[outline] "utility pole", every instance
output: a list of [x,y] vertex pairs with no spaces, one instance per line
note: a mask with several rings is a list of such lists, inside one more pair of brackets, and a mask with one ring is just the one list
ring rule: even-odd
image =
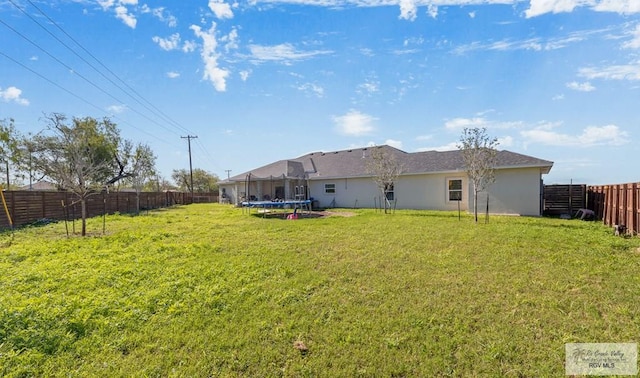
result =
[[225,170],[225,171],[227,174],[227,178],[229,181],[230,176],[230,172],[233,170]]
[[181,136],[182,139],[187,139],[188,141],[189,162],[190,164],[190,184],[191,198],[192,204],[194,200],[193,195],[194,197],[193,180],[192,157],[191,156],[191,139],[195,139],[199,137],[195,136],[188,135],[185,137]]

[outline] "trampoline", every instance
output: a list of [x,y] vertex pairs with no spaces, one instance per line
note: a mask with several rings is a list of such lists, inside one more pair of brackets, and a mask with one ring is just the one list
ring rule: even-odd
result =
[[243,211],[246,207],[249,212],[251,208],[263,209],[261,210],[266,213],[268,209],[278,209],[297,208],[303,210],[311,211],[311,200],[284,200],[280,201],[245,201],[241,202],[241,204]]

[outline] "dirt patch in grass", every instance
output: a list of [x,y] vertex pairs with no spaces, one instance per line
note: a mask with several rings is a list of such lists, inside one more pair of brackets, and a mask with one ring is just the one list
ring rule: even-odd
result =
[[[313,211],[309,212],[305,211],[296,213],[300,219],[316,218],[337,217],[351,217],[357,215],[353,212],[341,211],[329,211],[325,210],[323,211]],[[291,210],[290,212],[275,211],[268,211],[266,212],[261,211],[252,214],[255,216],[267,218],[286,219],[288,215],[292,214]]]

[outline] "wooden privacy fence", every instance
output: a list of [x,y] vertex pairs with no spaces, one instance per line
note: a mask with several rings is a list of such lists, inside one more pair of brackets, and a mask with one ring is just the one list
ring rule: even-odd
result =
[[[33,223],[41,219],[66,220],[81,218],[81,208],[77,198],[74,194],[62,191],[4,191],[7,209],[12,219],[14,226],[18,226]],[[136,212],[136,192],[104,192],[87,198],[87,208],[88,218],[105,214]],[[141,192],[140,197],[140,210],[161,208],[179,204],[187,204],[195,202],[217,202],[218,198],[217,193],[194,193],[194,198],[191,197],[191,193],[181,192]],[[0,228],[6,228],[10,226],[5,210],[1,206]]]
[[586,200],[587,196],[587,186],[583,184],[567,184],[565,185],[544,185],[543,192],[543,214],[555,216],[565,214],[572,215],[581,208],[586,208],[587,204]]
[[588,208],[594,211],[596,218],[603,220],[604,224],[609,226],[620,225],[626,226],[627,232],[636,234],[640,232],[640,183],[629,183],[625,184],[596,186],[588,186]]

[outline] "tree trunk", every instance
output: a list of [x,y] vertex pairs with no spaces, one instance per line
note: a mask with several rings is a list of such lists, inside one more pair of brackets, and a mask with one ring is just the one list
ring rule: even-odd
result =
[[478,192],[476,188],[474,186],[474,211],[475,223],[479,222],[478,221],[478,207],[477,203],[478,197]]
[[487,190],[486,212],[485,210],[485,223],[488,224],[489,222],[489,194]]
[[84,236],[86,235],[86,223],[87,213],[86,204],[86,200],[85,198],[81,198],[80,203],[81,201],[81,216],[82,222],[81,235]]
[[140,211],[140,194],[139,190],[136,194],[136,214],[139,215]]

